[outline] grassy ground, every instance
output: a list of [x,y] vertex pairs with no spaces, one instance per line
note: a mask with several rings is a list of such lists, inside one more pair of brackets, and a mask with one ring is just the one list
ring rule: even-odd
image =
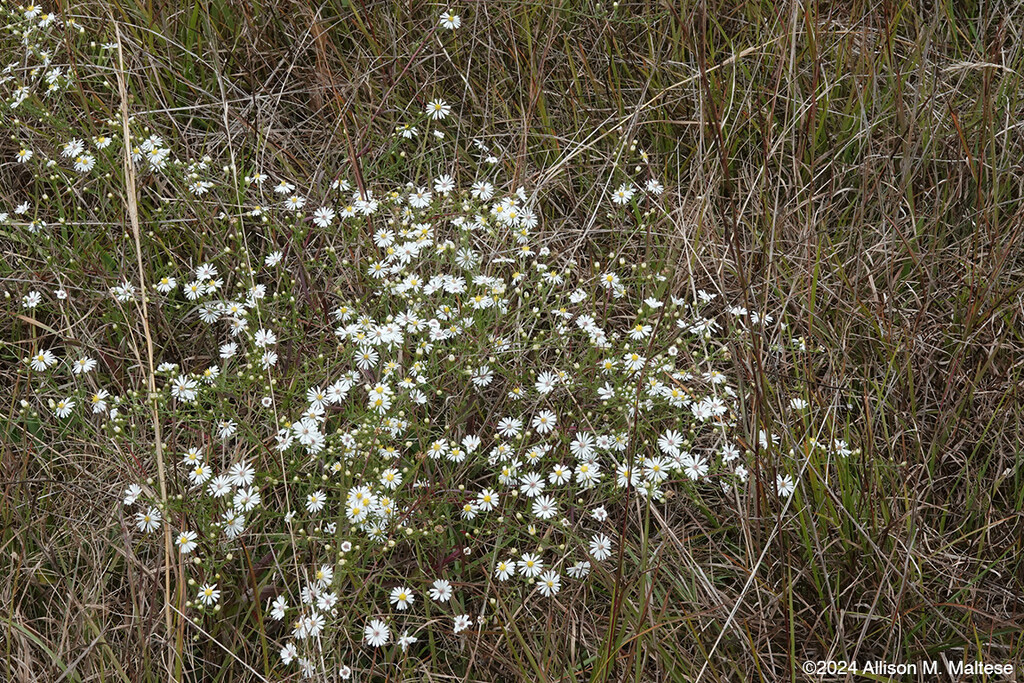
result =
[[[804,659],[910,662],[956,660],[1024,663],[1024,396],[1024,204],[1023,10],[1012,3],[529,2],[497,0],[450,8],[462,15],[462,28],[442,41],[436,15],[447,7],[417,2],[227,2],[71,2],[60,8],[101,41],[122,41],[131,113],[196,158],[210,149],[256,149],[255,159],[293,177],[405,184],[449,161],[428,151],[402,153],[392,132],[435,97],[449,101],[466,134],[503,149],[503,175],[545,197],[544,243],[587,264],[614,254],[661,265],[677,295],[703,287],[753,311],[784,315],[815,354],[776,354],[758,334],[730,347],[732,369],[745,392],[739,421],[751,444],[760,428],[787,435],[810,428],[791,421],[785,402],[797,395],[822,408],[860,451],[842,461],[807,455],[800,485],[784,513],[765,502],[776,464],[756,462],[749,491],[730,502],[700,505],[682,497],[635,521],[636,574],[602,574],[598,590],[532,621],[505,604],[510,632],[483,632],[460,653],[438,648],[416,674],[428,680],[797,680]],[[43,681],[259,680],[265,673],[257,626],[198,642],[183,674],[166,655],[194,635],[176,615],[168,633],[162,569],[132,549],[119,513],[125,467],[80,433],[40,442],[17,414],[32,392],[15,365],[43,330],[25,319],[19,302],[28,281],[94,282],[101,292],[136,266],[128,221],[51,248],[7,228],[1,235],[3,288],[2,443],[0,456],[0,679]],[[638,231],[620,231],[606,214],[614,174],[636,165],[639,148],[658,166],[669,210]],[[142,203],[143,224],[160,225],[151,241],[154,264],[188,262],[196,253],[238,246],[231,236],[208,230],[209,217],[161,225],[157,205]],[[0,114],[11,135],[0,142],[0,204],[61,191],[12,162],[21,138],[15,112]],[[114,60],[106,79],[76,82],[83,134],[97,134],[102,119],[118,119]],[[347,286],[342,274],[325,262],[298,286],[312,302]],[[66,314],[71,328],[92,316],[88,300]],[[123,389],[147,390],[138,375],[125,371]],[[278,242],[299,250],[307,243],[285,231]],[[16,42],[5,41],[3,63],[18,59]],[[100,321],[110,340],[132,334]],[[295,358],[319,353],[296,340]],[[150,457],[144,445],[125,459]]]

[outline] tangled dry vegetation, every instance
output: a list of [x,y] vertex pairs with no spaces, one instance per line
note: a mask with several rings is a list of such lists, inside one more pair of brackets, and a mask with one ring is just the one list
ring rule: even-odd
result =
[[527,2],[499,0],[463,4],[206,0],[189,3],[137,1],[1,7],[0,302],[0,679],[15,681],[256,681],[269,680],[660,681],[799,680],[804,659],[1021,662],[1024,619],[1024,399],[1022,9],[1007,3]]

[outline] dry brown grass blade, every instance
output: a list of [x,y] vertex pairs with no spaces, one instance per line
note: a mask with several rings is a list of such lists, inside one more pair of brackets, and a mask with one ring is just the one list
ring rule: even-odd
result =
[[[123,138],[122,149],[126,206],[134,242],[141,298],[141,318],[146,344],[147,376],[147,401],[150,405],[154,435],[154,446],[158,475],[160,499],[165,509],[168,498],[160,417],[157,402],[153,338],[150,330],[147,301],[148,295],[145,266],[142,255],[139,215],[138,211],[135,169],[131,153],[131,135],[123,49],[119,23],[114,21],[115,34],[117,38],[118,61],[117,80],[120,97],[120,109]],[[166,559],[164,563],[164,604],[163,608],[167,638],[171,650],[167,663],[169,671],[174,669],[176,653],[170,636],[175,632],[171,610],[171,559],[174,555],[169,519],[165,519],[163,523],[164,549]]]

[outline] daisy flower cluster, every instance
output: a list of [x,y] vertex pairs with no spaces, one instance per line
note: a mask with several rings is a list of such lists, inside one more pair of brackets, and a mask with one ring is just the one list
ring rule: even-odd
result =
[[[773,499],[781,506],[799,489],[799,455],[811,448],[842,458],[852,452],[843,440],[822,437],[799,442],[763,431],[749,438],[738,420],[743,389],[734,376],[729,343],[751,333],[776,336],[790,353],[808,353],[804,341],[777,334],[788,329],[771,315],[737,306],[676,277],[670,265],[642,262],[621,250],[563,252],[555,230],[545,224],[543,195],[501,178],[500,150],[476,140],[467,164],[445,166],[401,187],[335,178],[302,178],[258,164],[261,154],[213,148],[197,159],[180,158],[173,142],[134,119],[126,149],[115,121],[102,136],[25,141],[16,163],[72,184],[101,183],[126,153],[140,173],[178,191],[179,203],[142,196],[156,222],[206,210],[214,245],[184,244],[174,260],[163,260],[158,234],[146,238],[147,277],[126,269],[100,289],[102,327],[37,337],[20,366],[44,404],[21,406],[26,421],[50,411],[54,429],[77,429],[119,453],[149,452],[148,460],[128,465],[122,504],[139,548],[158,554],[168,531],[187,591],[189,619],[214,620],[246,612],[221,606],[257,600],[282,670],[327,678],[421,657],[427,635],[455,644],[510,617],[496,606],[513,604],[542,613],[551,602],[585,594],[596,574],[611,575],[635,541],[628,520],[638,506],[672,506],[687,500],[733,500],[745,491],[758,450],[779,456]],[[664,187],[648,163],[648,178],[617,178],[605,207],[613,224],[628,226],[665,211]],[[67,71],[40,61],[38,68],[5,71],[7,113],[42,103],[67,83]],[[154,393],[124,380],[146,364],[100,329],[139,328],[143,297],[154,324]],[[22,308],[40,320],[57,320],[85,292],[31,284],[19,297]],[[393,131],[401,144],[423,128],[458,125],[456,109],[437,96]],[[26,40],[71,24],[20,13]],[[811,423],[815,408],[804,396],[787,403],[795,424]],[[153,475],[158,451],[167,463],[166,496]],[[74,247],[76,236],[56,234],[40,248]],[[461,17],[446,11],[438,23],[446,32],[460,29]],[[233,187],[228,158],[247,169]],[[151,425],[154,410],[163,429],[159,449]],[[27,217],[17,223],[33,232],[45,227]]]

